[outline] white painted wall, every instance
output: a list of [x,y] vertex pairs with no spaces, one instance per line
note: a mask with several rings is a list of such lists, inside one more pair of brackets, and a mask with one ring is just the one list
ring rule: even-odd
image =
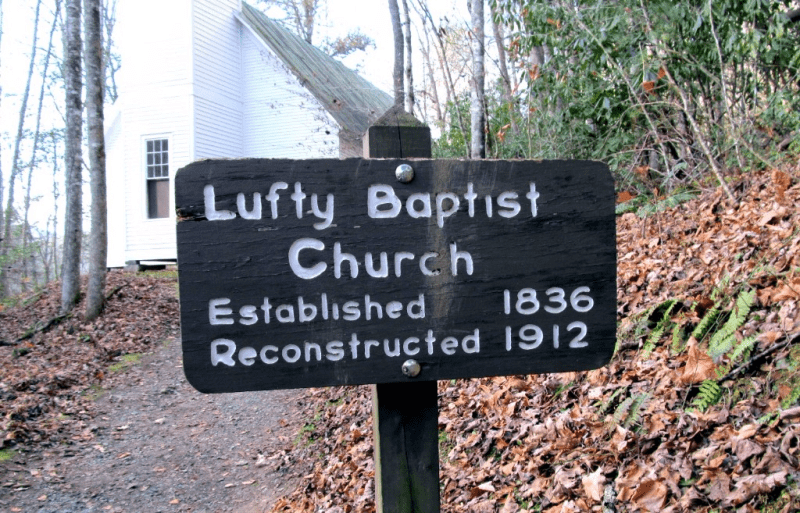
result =
[[106,154],[107,217],[107,232],[108,242],[107,265],[111,267],[121,267],[125,262],[126,231],[125,226],[125,203],[124,170],[125,164],[121,141],[123,125],[122,115],[118,105],[104,111]]
[[234,14],[241,11],[241,0],[193,0],[193,76],[195,146],[194,159],[241,157],[243,152],[242,139],[242,93],[241,84],[242,68],[240,44],[240,25]]
[[242,26],[241,43],[243,74],[241,87],[243,102],[243,157],[301,158],[338,158],[338,126],[317,100],[299,82],[263,41],[251,32],[246,26]]
[[[147,219],[147,208],[144,142],[147,138],[168,138],[170,142],[170,181],[172,186],[175,171],[191,161],[193,144],[192,127],[192,103],[191,0],[137,0],[137,2],[120,2],[118,39],[123,62],[119,78],[119,107],[121,114],[121,136],[108,149],[115,164],[108,166],[108,176],[115,189],[121,185],[124,191],[124,200],[120,200],[116,191],[110,191],[109,209],[123,209],[125,226],[119,226],[119,214],[109,215],[109,232],[123,230],[125,236],[116,235],[110,239],[109,265],[120,265],[120,253],[123,261],[176,258],[174,207],[170,217],[162,219]],[[110,246],[124,242],[124,250]]]
[[[119,98],[114,107],[120,114],[107,129],[107,173],[109,189],[109,266],[120,266],[129,260],[175,259],[174,176],[177,170],[195,160],[210,158],[266,157],[271,158],[338,157],[338,126],[262,41],[238,20],[235,14],[241,10],[240,0],[136,0],[120,3],[118,17],[118,42],[123,63],[119,78]],[[147,219],[147,207],[144,141],[152,138],[168,138],[170,150],[171,217],[163,219]]]

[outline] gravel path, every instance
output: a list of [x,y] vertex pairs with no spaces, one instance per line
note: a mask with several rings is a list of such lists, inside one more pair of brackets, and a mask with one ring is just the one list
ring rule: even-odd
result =
[[110,379],[111,387],[98,391],[97,414],[84,432],[75,434],[72,443],[16,455],[12,460],[0,464],[0,511],[19,512],[256,512],[266,511],[276,498],[293,489],[303,468],[287,463],[284,452],[290,448],[302,422],[300,412],[302,392],[283,391],[212,395],[201,395],[187,383],[183,375],[179,341],[172,341],[134,366]]

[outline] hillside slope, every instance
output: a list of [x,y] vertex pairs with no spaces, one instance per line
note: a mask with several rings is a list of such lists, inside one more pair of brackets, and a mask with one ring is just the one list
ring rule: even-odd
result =
[[[589,372],[439,382],[442,512],[460,512],[697,511],[797,511],[800,507],[800,425],[800,363],[798,301],[800,297],[800,188],[797,168],[744,174],[734,186],[739,205],[728,205],[721,191],[711,191],[677,207],[641,217],[632,212],[618,217],[618,351],[609,366]],[[296,492],[280,500],[272,511],[374,512],[371,410],[368,387],[314,389],[306,429],[310,446],[295,451],[297,460],[315,458],[315,469]]]

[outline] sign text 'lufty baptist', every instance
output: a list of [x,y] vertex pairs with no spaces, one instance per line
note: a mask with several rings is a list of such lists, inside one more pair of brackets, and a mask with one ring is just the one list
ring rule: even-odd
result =
[[[594,162],[379,160],[292,160],[201,161],[184,168],[176,175],[176,205],[184,366],[188,380],[202,392],[221,392],[566,371],[596,368],[608,361],[614,349],[616,266],[613,181],[606,167]],[[416,365],[415,373],[404,372],[407,361]],[[404,180],[398,180],[400,166],[404,166]]]

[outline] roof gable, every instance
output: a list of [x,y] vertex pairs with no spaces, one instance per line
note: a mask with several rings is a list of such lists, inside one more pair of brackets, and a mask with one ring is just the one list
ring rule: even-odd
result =
[[343,129],[354,134],[362,135],[377,118],[392,107],[393,102],[390,96],[341,63],[287,30],[278,23],[270,19],[260,11],[243,2],[241,20],[281,59],[297,78],[302,85],[317,99]]

